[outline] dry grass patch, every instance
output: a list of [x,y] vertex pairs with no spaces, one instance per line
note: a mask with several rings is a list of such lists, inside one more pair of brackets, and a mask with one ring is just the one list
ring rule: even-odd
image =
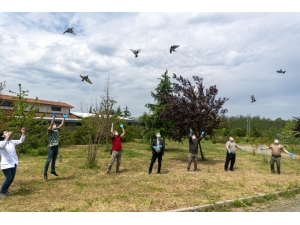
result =
[[137,142],[123,144],[124,150],[122,154],[121,173],[115,174],[115,163],[110,174],[104,174],[110,159],[110,153],[100,148],[97,158],[97,167],[93,168],[86,167],[85,146],[70,146],[66,148],[60,148],[61,159],[57,159],[57,172],[60,176],[48,175],[48,181],[43,180],[43,168],[47,156],[20,156],[20,162],[15,180],[10,189],[11,195],[5,199],[0,199],[1,211],[35,212],[39,211],[44,212],[50,211],[67,212],[157,212],[189,207],[245,197],[285,190],[299,186],[299,159],[282,158],[282,175],[270,174],[269,164],[263,161],[261,155],[254,155],[250,152],[242,153],[238,151],[235,172],[224,172],[225,153],[223,144],[213,144],[205,141],[201,142],[207,161],[199,161],[198,166],[199,172],[186,171],[188,151],[188,143],[180,144],[167,141],[165,154],[163,158],[161,174],[156,174],[157,161],[154,165],[152,174],[147,174],[151,156],[149,145]]

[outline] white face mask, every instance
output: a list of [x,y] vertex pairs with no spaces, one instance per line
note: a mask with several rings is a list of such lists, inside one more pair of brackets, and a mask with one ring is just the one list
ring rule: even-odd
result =
[[9,132],[5,131],[3,134],[4,137],[6,138],[9,134]]
[[115,131],[114,135],[117,136],[118,136],[118,132]]
[[157,134],[156,137],[159,138],[162,136],[159,134]]
[[196,136],[194,135],[192,135],[192,139],[196,139]]
[[52,128],[52,130],[55,130],[57,127],[55,123]]

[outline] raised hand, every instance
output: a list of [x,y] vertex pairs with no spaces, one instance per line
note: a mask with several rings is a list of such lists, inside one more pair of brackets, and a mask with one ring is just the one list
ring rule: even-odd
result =
[[63,118],[66,119],[68,116],[68,114],[63,114]]
[[123,128],[123,124],[120,124],[120,128]]
[[189,131],[191,135],[192,132],[192,129],[190,127]]
[[57,118],[56,117],[56,113],[53,113],[53,119]]

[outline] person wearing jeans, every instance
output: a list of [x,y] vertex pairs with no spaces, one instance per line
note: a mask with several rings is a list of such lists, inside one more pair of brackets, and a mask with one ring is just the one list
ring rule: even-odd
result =
[[21,131],[22,134],[20,139],[18,140],[11,140],[12,132],[4,131],[0,132],[0,145],[1,165],[1,169],[5,177],[5,179],[1,187],[0,192],[0,197],[5,198],[9,194],[8,190],[13,181],[15,177],[18,164],[18,157],[16,151],[15,146],[24,142],[25,138],[25,128],[22,128]]
[[51,174],[58,176],[57,172],[56,174],[56,169],[55,165],[58,154],[59,139],[59,135],[60,129],[64,124],[65,120],[68,116],[68,114],[63,114],[63,119],[60,125],[57,127],[55,123],[56,113],[54,113],[49,127],[48,128],[47,132],[49,143],[47,150],[48,155],[44,168],[44,179],[46,180],[48,179],[47,174],[48,168],[51,161]]

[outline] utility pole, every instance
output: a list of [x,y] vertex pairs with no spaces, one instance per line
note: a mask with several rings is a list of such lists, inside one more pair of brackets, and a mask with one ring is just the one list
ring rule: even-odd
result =
[[250,114],[247,114],[247,135],[250,139],[250,122],[251,118]]

